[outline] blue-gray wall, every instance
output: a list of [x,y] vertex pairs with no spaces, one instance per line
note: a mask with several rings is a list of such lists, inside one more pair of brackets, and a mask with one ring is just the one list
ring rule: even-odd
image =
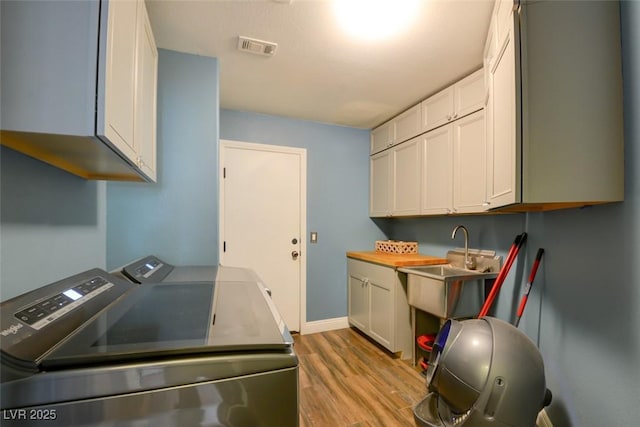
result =
[[105,266],[106,238],[106,196],[105,183],[85,180],[4,147],[0,148],[0,300],[3,301],[28,291],[87,269]]
[[347,316],[346,266],[346,252],[350,250],[371,250],[375,240],[385,237],[368,216],[369,131],[319,123],[237,111],[220,110],[220,139],[304,148],[307,152],[307,231],[318,231],[318,244],[311,244],[307,237],[307,321],[326,319]]
[[216,59],[159,49],[159,61],[157,110],[158,178],[155,184],[109,182],[107,189],[107,265],[110,270],[147,254],[154,254],[176,265],[218,265],[218,259],[218,115],[218,63]]

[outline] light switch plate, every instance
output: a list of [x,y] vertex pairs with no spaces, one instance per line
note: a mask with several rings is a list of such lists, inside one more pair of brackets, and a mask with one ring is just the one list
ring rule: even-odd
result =
[[319,233],[311,231],[313,232],[310,232],[310,243],[317,243],[318,238],[318,234]]

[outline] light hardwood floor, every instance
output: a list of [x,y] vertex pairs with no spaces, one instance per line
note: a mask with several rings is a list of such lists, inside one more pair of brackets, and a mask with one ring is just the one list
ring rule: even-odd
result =
[[300,389],[300,427],[386,427],[415,426],[412,409],[426,394],[425,379],[407,362],[394,357],[351,328],[332,331],[307,335],[295,335],[295,350],[299,357],[300,365],[299,385]]

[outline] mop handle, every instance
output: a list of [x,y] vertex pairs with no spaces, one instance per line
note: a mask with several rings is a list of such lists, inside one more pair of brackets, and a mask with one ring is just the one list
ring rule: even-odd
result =
[[517,313],[516,319],[514,325],[517,327],[520,321],[520,319],[524,311],[536,274],[544,252],[544,248],[539,248],[531,271],[529,279],[525,287],[524,295],[522,297]]
[[506,260],[495,281],[493,286],[482,307],[478,315],[478,318],[486,316],[498,293],[521,247],[525,241],[527,234],[523,233],[516,237],[510,249]]

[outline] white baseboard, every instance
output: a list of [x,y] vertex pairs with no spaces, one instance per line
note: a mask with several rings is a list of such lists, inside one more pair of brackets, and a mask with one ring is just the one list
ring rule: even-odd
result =
[[339,318],[326,319],[315,321],[307,322],[302,325],[300,333],[302,335],[315,333],[328,331],[338,329],[349,328],[348,317],[341,317]]
[[553,427],[553,425],[549,417],[544,409],[542,409],[539,413],[536,422],[536,427]]

